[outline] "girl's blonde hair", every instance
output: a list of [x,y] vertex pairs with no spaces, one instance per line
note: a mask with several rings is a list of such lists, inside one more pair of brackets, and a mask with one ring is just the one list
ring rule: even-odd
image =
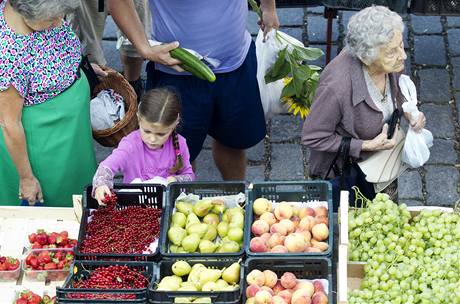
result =
[[[182,110],[180,98],[179,97],[175,90],[169,87],[163,87],[161,88],[157,88],[147,91],[142,97],[138,107],[138,115],[142,117],[150,123],[158,123],[165,126],[169,126],[176,122],[180,118],[180,114]],[[175,165],[169,170],[171,174],[176,173],[183,168],[183,159],[180,150],[178,135],[176,129],[172,133],[173,144],[176,156]]]

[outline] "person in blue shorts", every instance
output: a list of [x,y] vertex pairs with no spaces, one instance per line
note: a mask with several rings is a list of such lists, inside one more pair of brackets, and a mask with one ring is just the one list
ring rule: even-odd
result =
[[[245,180],[246,162],[245,149],[252,147],[262,140],[266,134],[264,114],[260,99],[259,90],[256,77],[257,63],[254,44],[246,27],[248,12],[247,0],[216,1],[212,0],[149,0],[153,21],[153,39],[165,43],[159,46],[150,47],[134,8],[132,1],[121,1],[109,0],[107,2],[111,15],[122,31],[134,45],[141,55],[150,60],[147,66],[147,89],[159,86],[173,86],[177,88],[182,98],[183,108],[182,129],[180,133],[186,138],[190,153],[190,161],[195,160],[202,148],[204,140],[208,134],[214,139],[212,148],[214,160],[224,180]],[[180,62],[169,55],[169,51],[179,46],[179,41],[182,48],[192,49],[205,56],[219,61],[220,65],[212,70],[218,77],[213,84],[197,78],[182,70],[179,66]],[[261,0],[262,19],[259,23],[265,34],[272,28],[278,28],[279,24],[274,0]]]

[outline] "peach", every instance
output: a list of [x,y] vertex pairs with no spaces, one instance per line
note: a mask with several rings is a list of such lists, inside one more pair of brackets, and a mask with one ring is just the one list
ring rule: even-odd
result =
[[274,223],[270,228],[270,233],[278,233],[284,236],[288,235],[287,234],[287,228],[283,225],[279,223]]
[[295,216],[294,216],[290,219],[293,223],[295,228],[297,228],[299,224],[301,219],[299,218],[301,217]]
[[317,216],[326,216],[327,218],[328,214],[328,209],[326,207],[322,206],[314,208],[315,214]]
[[293,214],[292,215],[293,217],[296,216],[298,217],[299,215],[299,213],[301,209],[299,206],[292,205]]
[[270,226],[274,224],[277,221],[274,214],[270,212],[264,212],[260,217],[259,219],[264,221],[268,223]]
[[255,298],[253,297],[251,298],[247,298],[246,302],[244,303],[247,304],[255,304]]
[[290,303],[291,301],[292,293],[291,291],[286,289],[287,290],[283,290],[277,294],[278,296],[282,297],[285,301],[286,303]]
[[309,252],[313,253],[322,252],[319,248],[313,247],[306,247],[304,252]]
[[274,296],[274,292],[270,287],[266,286],[262,286],[261,289],[262,290],[268,291],[272,296]]
[[272,296],[268,291],[264,290],[261,290],[257,292],[255,296],[255,303],[258,304],[270,304],[272,300]]
[[317,292],[324,292],[324,287],[321,281],[317,280],[316,279],[313,283],[314,289],[315,294]]
[[293,232],[295,230],[295,226],[293,222],[291,220],[287,219],[281,219],[279,223],[284,226],[286,227],[287,231],[288,234]]
[[284,246],[288,249],[288,252],[298,253],[299,252],[303,252],[305,249],[305,243],[306,243],[303,235],[298,233],[293,233],[289,235],[285,238]]
[[286,219],[290,219],[293,214],[293,209],[291,205],[289,203],[285,202],[280,202],[275,208],[275,217],[279,220]]
[[264,198],[257,198],[253,203],[253,210],[256,215],[261,215],[265,212],[269,212],[273,209],[272,208],[271,202]]
[[281,278],[280,279],[281,284],[284,288],[289,289],[294,288],[297,284],[297,279],[293,273],[289,272],[285,272]]
[[276,245],[275,247],[271,248],[270,252],[273,253],[288,253],[288,249],[285,246],[281,245]]
[[261,287],[259,285],[255,284],[252,284],[248,286],[246,290],[246,296],[247,298],[251,298],[254,297],[257,292],[261,290]]
[[287,303],[282,297],[278,296],[274,296],[272,299],[272,304],[287,304]]
[[254,235],[259,236],[269,231],[270,227],[268,223],[262,220],[255,220],[252,225],[251,230]]
[[311,298],[307,291],[302,289],[297,289],[292,295],[291,300],[291,304],[310,304],[311,302]]
[[314,226],[316,222],[315,223],[315,218],[311,216],[305,216],[304,219],[303,217],[299,223],[298,228],[303,229],[301,230],[311,231],[312,227]]
[[326,304],[328,303],[328,299],[325,293],[320,291],[314,294],[312,298],[312,304]]
[[298,215],[301,219],[307,216],[315,217],[315,213],[314,209],[313,209],[309,207],[304,207],[306,208],[301,208]]
[[328,243],[324,242],[321,242],[314,239],[311,239],[311,245],[314,247],[319,249],[323,252],[327,250],[328,250],[329,247]]
[[270,248],[272,248],[278,245],[282,245],[284,244],[285,236],[282,235],[278,233],[272,233],[267,243]]
[[276,284],[278,282],[278,278],[275,272],[274,272],[270,270],[265,270],[263,271],[265,278],[265,283],[264,285],[270,288],[273,288]]
[[268,247],[266,241],[260,237],[254,237],[250,242],[250,250],[253,252],[266,252],[268,251]]
[[302,234],[304,237],[305,242],[308,244],[310,243],[311,239],[311,235],[310,231],[306,230],[296,230],[296,233]]
[[315,291],[313,283],[312,283],[309,281],[303,281],[299,283],[298,283],[296,287],[294,288],[297,290],[302,289],[306,290],[309,296],[309,298],[311,298]]
[[316,224],[312,229],[312,234],[315,239],[319,241],[322,241],[327,239],[329,235],[329,230],[327,225],[323,223],[319,223],[321,224]]
[[320,215],[322,216],[316,216],[315,218],[315,222],[316,224],[323,223],[327,225],[327,226],[329,225],[329,221],[327,216],[326,216]]
[[281,291],[285,290],[283,286],[282,286],[280,281],[278,279],[278,281],[272,289],[273,290],[275,294],[279,294]]
[[271,234],[267,232],[267,233],[262,234],[260,237],[261,238],[266,242],[268,242],[269,238],[270,240]]
[[246,280],[249,285],[256,285],[260,287],[264,286],[265,280],[265,276],[263,272],[259,270],[255,269],[254,269],[247,275]]

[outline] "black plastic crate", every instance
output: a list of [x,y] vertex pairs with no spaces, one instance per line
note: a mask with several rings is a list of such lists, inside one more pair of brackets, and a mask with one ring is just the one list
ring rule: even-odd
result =
[[[279,182],[266,182],[254,183],[249,191],[249,203],[247,207],[247,215],[245,231],[245,250],[247,255],[253,257],[278,257],[282,255],[289,257],[329,256],[332,254],[333,244],[333,225],[332,194],[332,187],[330,183],[326,181],[283,181]],[[282,253],[284,254],[264,252],[258,253],[250,251],[250,243],[252,236],[251,227],[254,221],[253,206],[254,200],[261,197],[278,203],[282,201],[293,202],[324,201],[328,202],[329,235],[328,242],[329,248],[325,252],[299,253]]]
[[411,2],[410,12],[419,15],[460,15],[460,0],[418,0]]
[[[80,261],[76,260],[71,268],[71,272],[62,286],[56,288],[56,296],[59,303],[146,303],[147,299],[147,288],[137,289],[91,289],[73,288],[72,285],[75,280],[88,275],[94,270],[99,267],[117,265],[127,266],[130,268],[135,269],[142,273],[145,277],[149,279],[149,283],[156,281],[155,274],[156,264],[152,262],[124,261]],[[109,294],[134,296],[136,299],[111,299],[74,299],[69,297],[76,293],[81,294],[96,295]]]
[[[116,208],[123,209],[132,206],[142,206],[148,208],[154,208],[163,210],[160,222],[160,229],[164,227],[163,223],[164,219],[165,191],[165,186],[157,184],[115,184],[113,189],[116,194],[118,199]],[[78,239],[78,244],[75,251],[75,255],[78,260],[120,260],[131,261],[135,260],[142,261],[150,261],[159,259],[159,249],[160,241],[155,253],[149,254],[104,253],[85,253],[81,252],[81,243],[86,236],[86,231],[91,209],[99,209],[99,204],[92,196],[92,185],[86,187],[83,196],[82,215]]]
[[246,277],[252,270],[257,269],[261,271],[270,270],[276,273],[279,279],[284,272],[291,272],[295,275],[297,279],[307,279],[311,280],[320,279],[324,279],[328,280],[329,284],[327,292],[328,300],[330,304],[334,303],[332,294],[333,286],[331,262],[328,258],[315,257],[303,258],[292,258],[281,257],[277,258],[248,258],[245,263],[244,272],[244,279],[242,285],[242,303],[246,303],[246,290],[247,286]]
[[[229,195],[233,195],[246,192],[245,182],[224,182],[195,182],[173,183],[169,184],[167,190],[167,206],[165,209],[165,213],[160,240],[160,252],[162,257],[169,258],[178,258],[209,257],[219,258],[228,257],[241,257],[244,253],[244,246],[247,240],[243,239],[243,245],[239,252],[231,253],[169,253],[169,242],[167,234],[170,227],[171,219],[175,205],[175,201],[181,192],[185,192],[187,194],[192,193],[200,196],[201,197],[213,197]],[[246,194],[245,211],[245,224],[242,231],[244,232],[248,215],[248,211],[247,206],[248,198]],[[246,233],[244,233],[244,237],[246,237]]]
[[201,297],[199,298],[207,297],[211,298],[211,302],[215,304],[233,304],[241,303],[241,288],[244,276],[244,266],[241,260],[233,258],[222,258],[218,259],[212,258],[191,258],[185,260],[192,266],[198,263],[218,269],[222,269],[229,266],[235,262],[240,262],[241,267],[240,272],[240,279],[239,288],[232,291],[207,292],[195,291],[155,291],[156,286],[161,280],[165,276],[173,275],[171,267],[175,262],[183,259],[178,258],[176,259],[163,259],[158,265],[156,272],[157,281],[151,283],[148,289],[148,297],[149,303],[161,304],[174,303],[174,298],[189,297]]
[[322,0],[325,7],[341,10],[360,10],[367,7],[374,5],[378,5],[385,6],[396,12],[401,13],[407,13],[407,0]]

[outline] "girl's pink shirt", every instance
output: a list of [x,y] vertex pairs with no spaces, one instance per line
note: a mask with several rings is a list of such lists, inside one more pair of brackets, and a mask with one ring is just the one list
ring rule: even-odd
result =
[[158,176],[165,178],[169,176],[184,175],[189,175],[192,181],[196,179],[190,161],[190,157],[186,141],[182,136],[178,135],[180,150],[183,160],[183,168],[173,175],[169,171],[175,164],[176,156],[171,135],[161,149],[152,150],[145,145],[141,138],[139,130],[135,130],[121,140],[118,146],[100,165],[110,168],[114,174],[121,172],[123,173],[123,183],[130,183],[133,179],[138,178],[142,180],[148,180]]

